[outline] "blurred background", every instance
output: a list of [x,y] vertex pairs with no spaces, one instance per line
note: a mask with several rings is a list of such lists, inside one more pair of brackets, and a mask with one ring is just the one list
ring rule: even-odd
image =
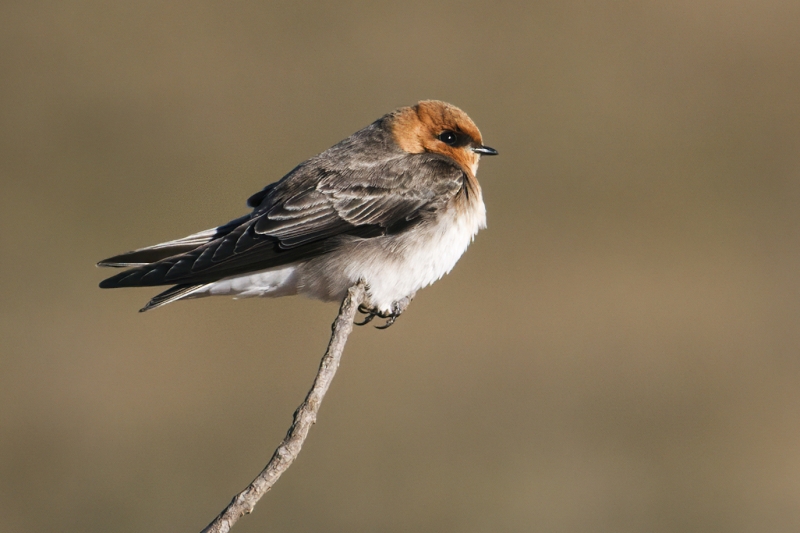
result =
[[299,459],[236,531],[339,532],[796,532],[800,523],[800,3],[772,1],[546,2],[3,2],[0,6],[0,275],[0,514],[4,533],[199,531],[260,471],[282,438],[315,373],[338,307],[301,298],[235,301],[224,298],[180,302],[143,315],[136,312],[157,290],[100,291],[96,284],[112,272],[94,268],[99,259],[217,225],[246,212],[245,199],[295,166],[396,107],[435,97],[466,109],[500,157],[484,159],[479,172],[490,222],[451,274],[421,294],[391,330],[355,329],[335,381]]

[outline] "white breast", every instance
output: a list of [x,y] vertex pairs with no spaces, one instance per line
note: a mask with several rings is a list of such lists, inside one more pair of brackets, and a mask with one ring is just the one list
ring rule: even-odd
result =
[[418,290],[436,281],[451,270],[481,228],[485,227],[485,207],[479,195],[468,205],[457,209],[455,205],[439,214],[435,220],[402,233],[378,238],[352,240],[335,253],[315,259],[304,265],[299,266],[298,292],[324,300],[340,300],[348,288],[361,278],[365,279],[369,286],[370,305],[385,311],[390,310],[393,302],[414,294]]

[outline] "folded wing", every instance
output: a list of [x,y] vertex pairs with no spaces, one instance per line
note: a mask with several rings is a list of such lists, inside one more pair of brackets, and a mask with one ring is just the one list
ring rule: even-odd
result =
[[335,250],[342,237],[370,238],[405,231],[435,215],[438,210],[463,190],[465,177],[459,166],[448,159],[434,154],[402,154],[394,158],[357,166],[337,164],[335,158],[313,158],[252,197],[249,202],[255,211],[220,227],[177,240],[113,257],[101,262],[101,266],[131,266],[135,267],[103,281],[100,286],[104,288],[167,285],[197,286],[224,278],[276,267],[311,258]]

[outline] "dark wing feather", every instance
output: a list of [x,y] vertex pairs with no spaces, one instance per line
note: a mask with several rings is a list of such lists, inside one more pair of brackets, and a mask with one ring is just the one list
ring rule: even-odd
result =
[[105,259],[97,263],[98,266],[107,267],[130,267],[147,265],[172,256],[191,251],[204,244],[225,235],[252,217],[248,214],[219,227],[193,234],[183,238],[132,251]]
[[[281,180],[252,196],[248,203],[255,208],[252,214],[237,220],[238,226],[226,225],[227,233],[195,248],[119,274],[102,282],[101,287],[147,286],[171,284],[190,285],[213,282],[222,278],[275,267],[317,256],[335,249],[341,236],[368,238],[402,231],[433,214],[463,189],[465,178],[463,172],[454,161],[434,154],[409,154],[394,148],[389,159],[384,151],[372,156],[368,148],[359,151],[352,143],[377,135],[372,125],[296,168]],[[360,154],[361,159],[353,159],[353,153]]]

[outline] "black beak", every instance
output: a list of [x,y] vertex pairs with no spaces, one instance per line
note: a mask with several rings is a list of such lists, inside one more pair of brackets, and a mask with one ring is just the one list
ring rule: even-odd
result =
[[481,145],[481,146],[473,147],[470,149],[474,152],[483,155],[498,155],[498,151],[490,147]]

